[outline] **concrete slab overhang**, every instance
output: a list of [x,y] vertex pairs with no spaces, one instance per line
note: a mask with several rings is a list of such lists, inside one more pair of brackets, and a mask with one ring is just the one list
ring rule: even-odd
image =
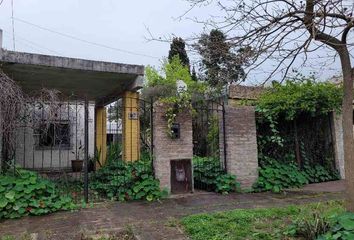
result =
[[93,101],[99,105],[106,105],[116,100],[123,92],[128,90],[135,91],[143,86],[144,66],[107,62],[52,56],[28,53],[9,51],[0,48],[0,67],[6,74],[17,82],[27,94],[31,94],[43,88],[59,90],[65,97],[73,96],[78,99]]

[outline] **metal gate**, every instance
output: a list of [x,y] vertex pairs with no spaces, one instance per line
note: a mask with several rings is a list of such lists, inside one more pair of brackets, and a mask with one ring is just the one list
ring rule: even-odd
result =
[[192,105],[195,111],[193,115],[193,151],[194,157],[193,161],[194,177],[194,185],[196,189],[211,191],[215,188],[215,177],[221,173],[225,173],[227,168],[226,161],[225,120],[225,110],[223,101],[215,101],[209,100],[195,103]]

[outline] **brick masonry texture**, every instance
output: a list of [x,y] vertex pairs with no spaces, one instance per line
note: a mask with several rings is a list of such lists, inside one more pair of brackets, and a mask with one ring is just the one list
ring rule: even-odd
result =
[[171,189],[171,183],[170,174],[171,176],[170,162],[171,160],[186,159],[193,159],[193,148],[192,119],[191,114],[187,111],[178,114],[175,122],[180,124],[180,139],[171,139],[167,132],[167,120],[165,116],[166,106],[158,102],[154,104],[153,123],[153,131],[154,139],[153,137],[154,153],[154,163],[155,177],[160,180],[160,185],[162,189],[167,189],[170,193]]
[[230,85],[229,88],[229,98],[232,99],[249,99],[247,100],[257,99],[261,94],[264,90],[264,88],[262,87],[247,86],[237,85]]
[[257,141],[256,132],[255,109],[251,106],[238,106],[240,107],[225,106],[225,123],[227,154],[227,169],[228,173],[237,175],[237,179],[241,184],[241,188],[245,189],[251,187],[258,177],[258,160]]

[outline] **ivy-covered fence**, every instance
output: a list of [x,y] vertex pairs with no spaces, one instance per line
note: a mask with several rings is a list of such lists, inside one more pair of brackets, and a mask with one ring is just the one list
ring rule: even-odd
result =
[[274,84],[271,88],[267,89],[257,102],[257,135],[260,169],[259,179],[255,186],[256,190],[268,190],[279,191],[285,188],[294,187],[298,187],[304,184],[309,183],[321,182],[338,179],[339,175],[335,165],[335,161],[332,122],[333,113],[339,113],[341,109],[342,93],[342,88],[331,83],[323,82],[315,82],[314,79],[306,79],[302,78],[291,81],[288,81],[284,84]]

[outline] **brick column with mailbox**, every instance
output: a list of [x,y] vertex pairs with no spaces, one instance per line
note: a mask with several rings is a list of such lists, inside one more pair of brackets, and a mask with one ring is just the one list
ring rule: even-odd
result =
[[168,134],[167,123],[167,119],[165,115],[167,107],[161,103],[157,102],[154,104],[153,121],[153,127],[154,165],[155,177],[160,180],[160,185],[162,189],[166,189],[170,193],[182,193],[193,192],[193,171],[192,167],[193,149],[192,118],[190,111],[188,110],[182,112],[177,115],[173,131],[175,132],[175,138],[173,138]]
[[258,154],[257,145],[256,128],[255,109],[251,106],[239,106],[235,107],[227,105],[225,107],[225,122],[226,156],[227,172],[236,175],[238,180],[241,184],[241,188],[246,189],[252,187],[253,183],[257,181],[258,175]]

